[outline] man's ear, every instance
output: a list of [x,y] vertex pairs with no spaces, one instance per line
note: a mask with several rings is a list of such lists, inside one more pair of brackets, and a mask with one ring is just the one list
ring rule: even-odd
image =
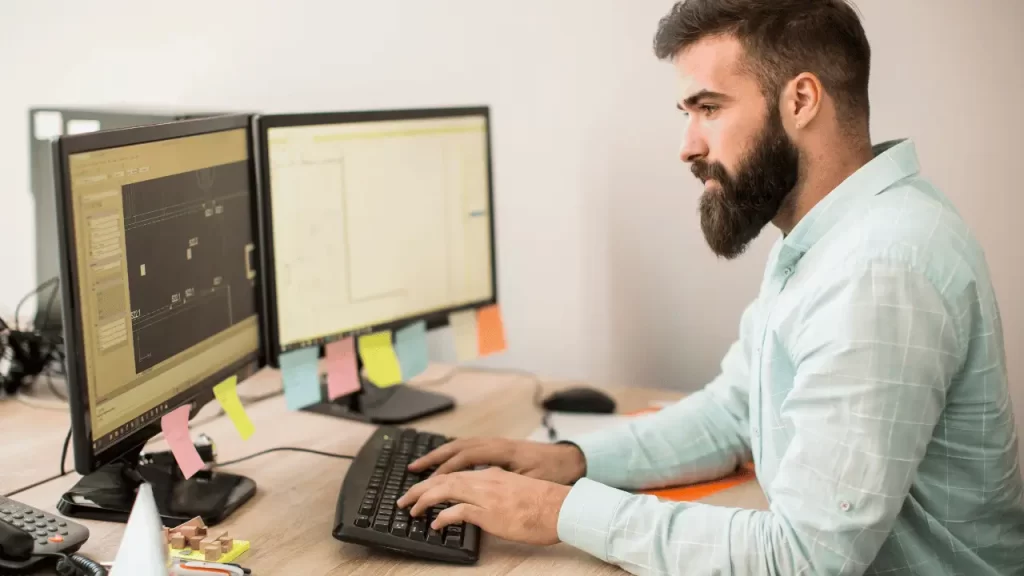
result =
[[784,88],[780,104],[783,124],[792,129],[800,130],[808,126],[817,116],[821,109],[824,95],[824,89],[818,77],[811,73],[806,72],[800,74],[791,80]]

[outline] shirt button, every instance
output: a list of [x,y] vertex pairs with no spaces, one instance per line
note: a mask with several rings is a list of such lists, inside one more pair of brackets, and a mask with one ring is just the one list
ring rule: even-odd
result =
[[783,274],[785,276],[789,276],[792,274],[793,270],[793,268],[791,267],[786,267],[788,268],[784,269]]
[[839,502],[839,508],[844,512],[846,512],[850,510],[851,506],[851,504],[847,501],[844,500]]
[[757,428],[756,426],[752,428],[752,433],[754,437],[758,436],[759,432],[758,426]]

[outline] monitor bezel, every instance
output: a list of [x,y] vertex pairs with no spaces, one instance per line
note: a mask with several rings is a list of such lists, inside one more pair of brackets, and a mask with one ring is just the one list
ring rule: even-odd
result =
[[450,313],[497,304],[498,298],[496,243],[496,209],[494,201],[494,178],[490,106],[483,105],[456,107],[276,114],[258,114],[253,116],[253,128],[256,151],[254,155],[260,200],[261,240],[264,246],[261,279],[263,285],[266,343],[268,365],[278,367],[282,349],[278,327],[279,314],[276,289],[276,277],[268,141],[268,131],[274,128],[385,121],[472,117],[483,117],[485,125],[488,201],[488,215],[490,222],[491,298],[444,308],[351,330],[343,330],[333,334],[290,346],[288,350],[324,345],[351,336],[358,336],[385,330],[395,330],[414,322],[424,321],[428,330],[447,326]]
[[[77,257],[74,247],[75,235],[69,165],[69,157],[74,154],[240,129],[246,133],[250,180],[253,193],[251,220],[257,267],[261,261],[259,239],[258,198],[252,153],[252,133],[250,129],[250,115],[232,114],[207,118],[175,121],[150,125],[55,137],[52,143],[59,240],[63,325],[66,354],[65,364],[72,429],[75,470],[84,476],[107,464],[137,453],[145,443],[161,432],[160,419],[137,429],[98,453],[93,450],[91,415],[81,320],[76,312],[80,309]],[[255,353],[227,366],[169,401],[172,409],[191,404],[190,418],[195,416],[201,407],[214,399],[213,386],[234,375],[241,380],[266,365],[262,322],[257,322],[260,330],[259,345]],[[261,310],[261,282],[256,281],[257,316]]]

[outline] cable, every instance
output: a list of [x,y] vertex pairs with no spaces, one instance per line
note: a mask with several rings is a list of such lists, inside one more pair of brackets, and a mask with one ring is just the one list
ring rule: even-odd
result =
[[21,403],[32,408],[50,410],[65,412],[68,410],[67,404],[63,402],[53,402],[42,400],[19,391],[14,394],[16,400]]
[[66,554],[62,552],[50,553],[34,554],[33,557],[38,558],[57,558],[56,573],[60,576],[107,576],[108,572],[106,568],[100,564],[86,557],[76,554]]
[[290,447],[278,447],[265,450],[237,459],[212,464],[210,468],[218,468],[243,462],[269,453],[283,451],[291,451],[312,454],[340,459],[354,460],[354,456],[345,455],[304,448]]
[[[14,321],[16,330],[21,331],[20,320],[20,310],[27,300],[31,298],[33,295],[37,295],[41,290],[54,283],[59,281],[59,277],[52,277],[36,287],[37,288],[27,294],[21,299],[16,307]],[[59,290],[59,287],[54,291]]]
[[70,426],[63,444],[60,461],[60,475],[63,476],[67,474],[65,470],[65,463],[67,454],[72,436],[72,430],[73,430]]

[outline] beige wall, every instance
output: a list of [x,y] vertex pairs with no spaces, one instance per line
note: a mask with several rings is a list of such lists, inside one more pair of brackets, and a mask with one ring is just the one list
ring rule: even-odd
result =
[[[672,5],[670,0],[526,0],[506,2],[472,0],[278,1],[181,0],[173,6],[127,0],[0,2],[0,161],[5,177],[0,193],[0,246],[22,245],[32,236],[25,110],[32,105],[142,105],[277,111],[426,106],[484,102],[493,105],[499,284],[512,351],[490,362],[605,383],[629,383],[694,389],[709,380],[734,333],[741,308],[753,295],[773,233],[768,231],[742,260],[727,263],[714,260],[701,238],[695,211],[699,188],[676,158],[681,127],[671,68],[652,58],[650,44],[657,20]],[[859,0],[874,51],[873,132],[877,140],[909,136],[916,139],[925,172],[953,198],[987,250],[1001,304],[1019,423],[1024,421],[1024,300],[1020,295],[1024,226],[1015,224],[1024,207],[1017,175],[1024,132],[1023,2],[1016,0]],[[0,276],[0,313],[7,314],[33,283],[32,253],[6,250]],[[444,333],[432,339],[437,355],[453,357]]]

